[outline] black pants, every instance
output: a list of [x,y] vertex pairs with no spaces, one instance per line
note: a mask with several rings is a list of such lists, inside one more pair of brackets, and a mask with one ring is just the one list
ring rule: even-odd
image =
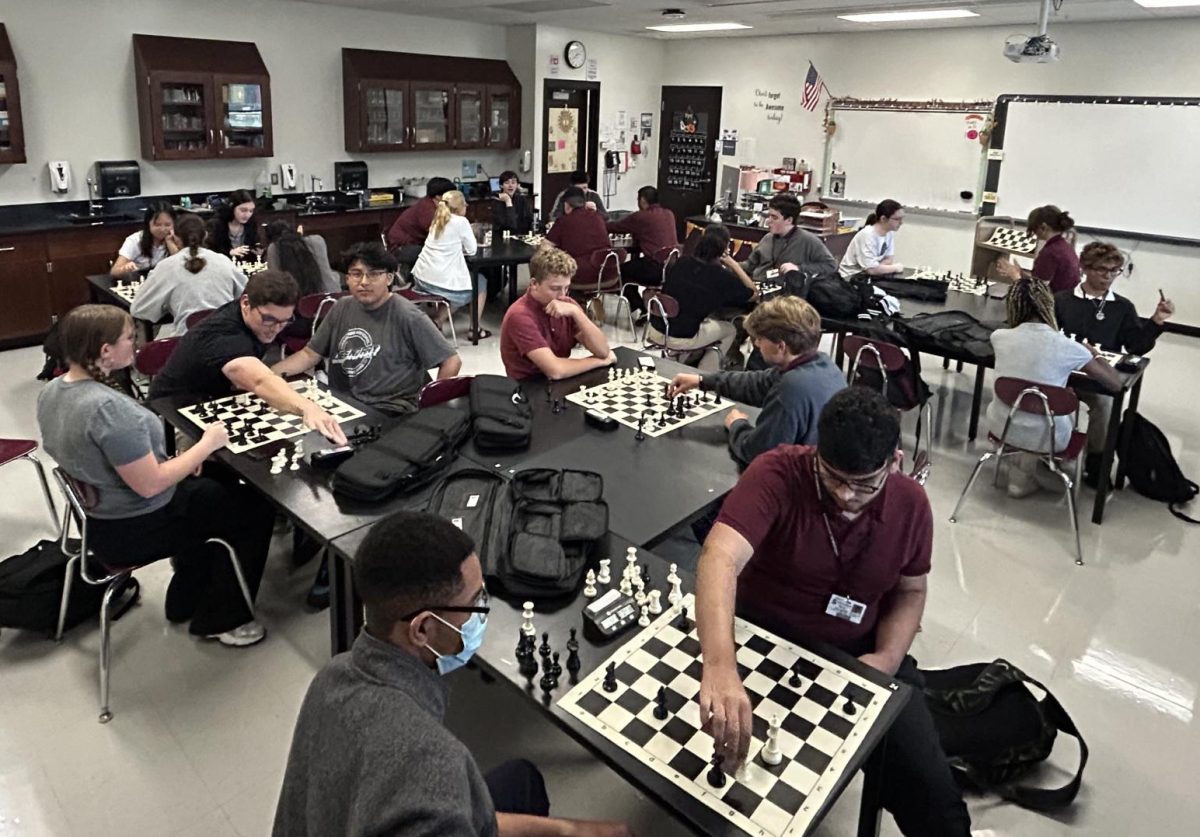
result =
[[506,762],[487,772],[485,779],[496,811],[500,813],[521,814],[543,817],[548,816],[550,806],[543,778],[537,767],[528,760],[518,759]]
[[[646,256],[639,256],[622,263],[620,267],[621,278],[625,282],[634,282],[644,286],[653,287],[660,287],[663,282],[663,268],[661,264]],[[633,311],[639,311],[643,309],[643,304],[639,289],[634,288],[628,288],[625,295]]]
[[257,594],[270,544],[274,517],[265,500],[254,491],[225,472],[209,467],[219,477],[189,477],[177,485],[172,500],[164,507],[148,514],[122,519],[88,519],[89,544],[102,559],[115,566],[148,564],[172,556],[175,573],[167,599],[190,617],[190,633],[203,636],[228,631],[252,620],[224,548],[204,542],[213,536],[227,541],[236,550],[252,599]]

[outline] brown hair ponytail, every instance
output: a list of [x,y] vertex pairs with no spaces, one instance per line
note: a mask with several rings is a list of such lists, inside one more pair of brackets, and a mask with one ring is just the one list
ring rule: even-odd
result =
[[207,230],[205,224],[198,216],[192,213],[188,213],[179,218],[176,222],[175,227],[176,233],[184,246],[189,251],[189,256],[184,264],[185,269],[194,274],[199,273],[206,266],[206,260],[199,255],[198,250],[206,242]]

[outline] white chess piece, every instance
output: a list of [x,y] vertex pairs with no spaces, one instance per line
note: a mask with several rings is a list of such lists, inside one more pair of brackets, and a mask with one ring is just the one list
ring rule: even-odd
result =
[[635,585],[633,595],[635,603],[638,607],[641,607],[647,603],[647,597],[642,588]]
[[633,588],[629,578],[627,576],[620,581],[619,590],[624,596],[633,596]]
[[671,563],[669,567],[669,571],[667,578],[668,583],[677,583],[680,579],[677,573],[678,568],[676,563]]
[[661,595],[661,591],[655,590],[651,590],[646,596],[648,603],[648,609],[650,614],[656,615],[662,613],[662,607],[660,599]]
[[635,566],[637,561],[637,548],[632,546],[627,548],[626,560],[627,562],[627,568],[636,572]]
[[668,594],[668,602],[673,605],[678,605],[682,600],[683,596],[681,590],[681,583],[678,577],[673,581],[671,583],[671,589]]
[[600,570],[596,580],[602,584],[609,584],[611,581],[611,576],[610,569],[611,559],[601,559],[599,563]]
[[585,579],[585,585],[583,589],[583,595],[587,598],[594,598],[597,594],[597,590],[595,586],[596,580],[595,572],[589,569]]
[[771,717],[767,732],[766,743],[760,755],[763,762],[768,765],[775,766],[781,763],[782,759],[782,755],[778,743],[778,736],[781,724],[778,715]]
[[524,621],[521,627],[522,633],[531,636],[535,635],[535,628],[532,621],[533,615],[533,604],[530,600],[523,603],[523,609],[522,614]]
[[649,627],[650,621],[648,614],[647,607],[643,605],[640,609],[640,615],[638,621],[638,625],[641,627]]
[[734,781],[741,784],[745,784],[749,780],[748,761],[742,763],[735,772],[734,777]]

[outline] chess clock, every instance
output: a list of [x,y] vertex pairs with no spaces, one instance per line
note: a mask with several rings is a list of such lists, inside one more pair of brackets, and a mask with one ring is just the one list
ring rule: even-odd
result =
[[564,52],[564,57],[568,66],[574,69],[577,69],[583,66],[587,57],[585,45],[580,40],[573,40],[567,43]]

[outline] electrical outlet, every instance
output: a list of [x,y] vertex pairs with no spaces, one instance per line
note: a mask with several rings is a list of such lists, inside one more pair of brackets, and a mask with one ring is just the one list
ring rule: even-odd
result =
[[279,175],[277,172],[273,172],[270,176],[271,185],[279,185],[280,181]]

